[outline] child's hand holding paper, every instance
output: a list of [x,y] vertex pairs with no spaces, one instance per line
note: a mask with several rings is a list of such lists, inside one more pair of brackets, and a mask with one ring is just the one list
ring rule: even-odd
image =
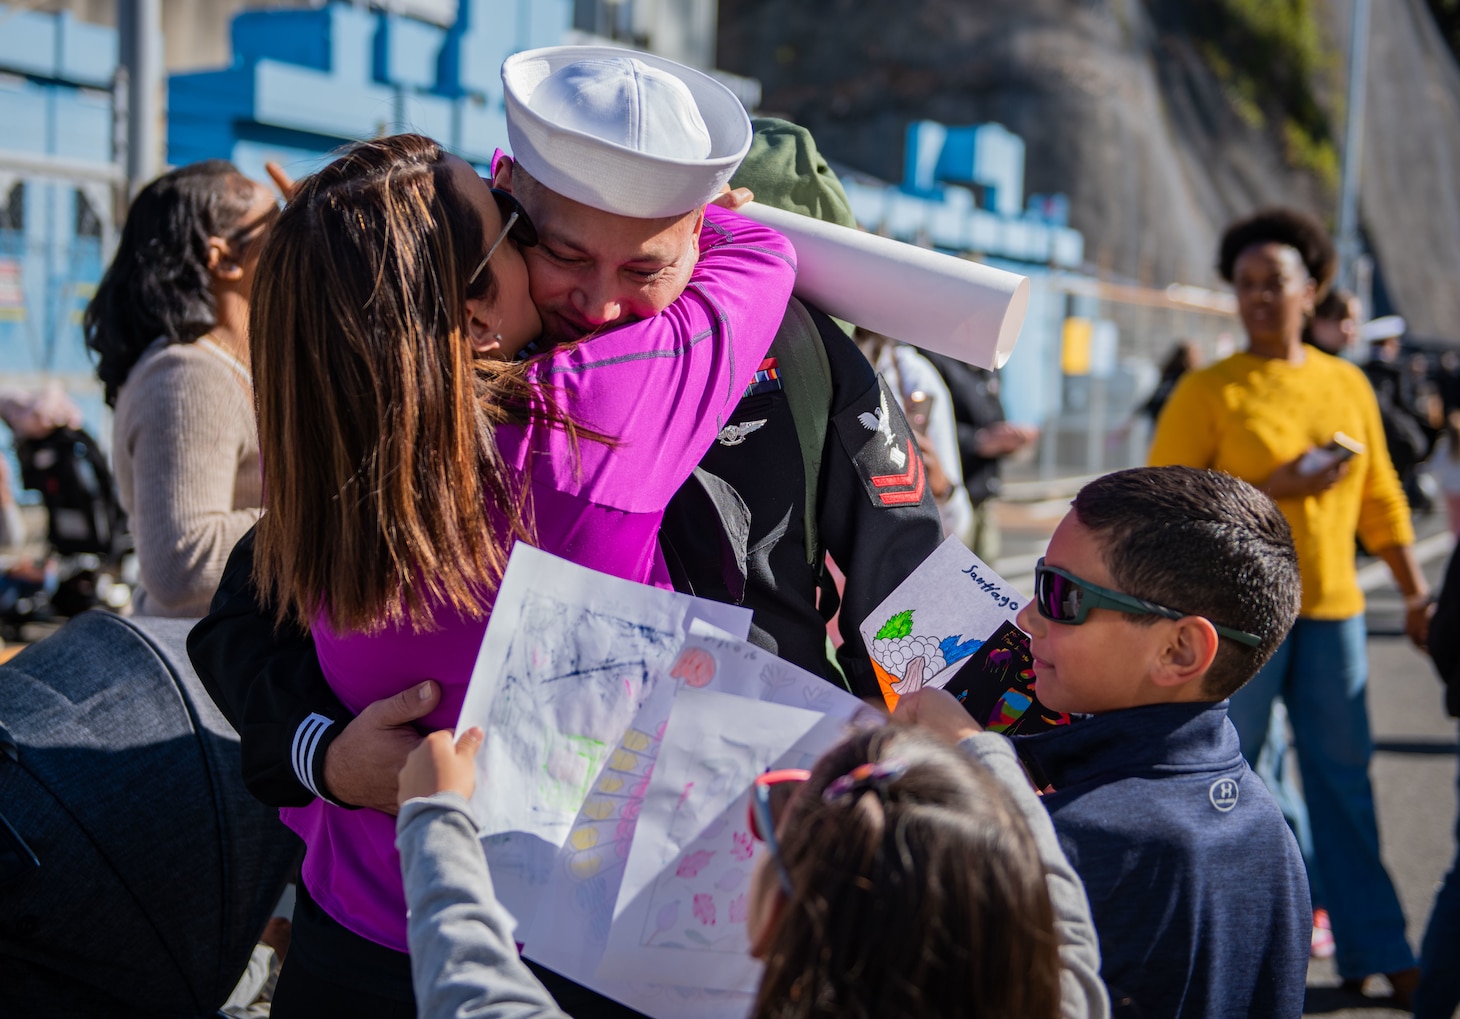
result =
[[439,730],[432,733],[408,755],[400,773],[398,788],[398,805],[403,806],[408,799],[431,796],[439,792],[454,791],[469,801],[476,788],[476,756],[485,735],[480,727],[472,726],[454,743],[450,730]]

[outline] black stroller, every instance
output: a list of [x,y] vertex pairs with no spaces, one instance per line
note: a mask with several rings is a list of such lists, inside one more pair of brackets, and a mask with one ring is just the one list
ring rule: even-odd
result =
[[83,614],[0,667],[0,1016],[214,1017],[243,972],[261,930],[298,860],[300,845],[271,809],[256,801],[243,787],[237,737],[196,679],[183,645],[192,621],[154,618],[126,619],[106,611]]
[[105,455],[90,434],[79,428],[61,427],[40,438],[21,440],[16,447],[23,487],[39,492],[48,514],[47,540],[51,557],[43,576],[7,575],[0,585],[0,636],[15,640],[24,624],[59,621],[95,607],[121,607],[105,597],[118,579],[133,546]]

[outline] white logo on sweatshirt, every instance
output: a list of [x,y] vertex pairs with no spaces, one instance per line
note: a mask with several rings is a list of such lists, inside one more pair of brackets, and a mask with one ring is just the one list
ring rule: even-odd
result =
[[1219,779],[1212,784],[1209,791],[1209,797],[1213,806],[1220,812],[1230,812],[1237,805],[1239,794],[1239,788],[1237,782],[1231,779]]

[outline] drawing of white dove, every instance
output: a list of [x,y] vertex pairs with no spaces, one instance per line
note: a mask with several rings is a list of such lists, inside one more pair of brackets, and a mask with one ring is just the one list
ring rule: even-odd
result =
[[887,401],[886,390],[880,392],[880,406],[873,412],[863,412],[858,415],[858,420],[868,431],[880,432],[889,451],[889,455],[895,465],[900,469],[906,462],[906,454],[896,448]]

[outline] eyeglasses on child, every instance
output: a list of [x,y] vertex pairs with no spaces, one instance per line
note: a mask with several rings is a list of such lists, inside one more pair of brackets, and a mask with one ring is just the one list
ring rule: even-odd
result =
[[790,874],[782,859],[776,832],[787,805],[800,785],[810,778],[810,772],[802,769],[783,769],[767,772],[757,777],[753,783],[748,808],[748,821],[751,834],[766,845],[769,854],[776,865],[782,887],[789,896],[793,890]]

